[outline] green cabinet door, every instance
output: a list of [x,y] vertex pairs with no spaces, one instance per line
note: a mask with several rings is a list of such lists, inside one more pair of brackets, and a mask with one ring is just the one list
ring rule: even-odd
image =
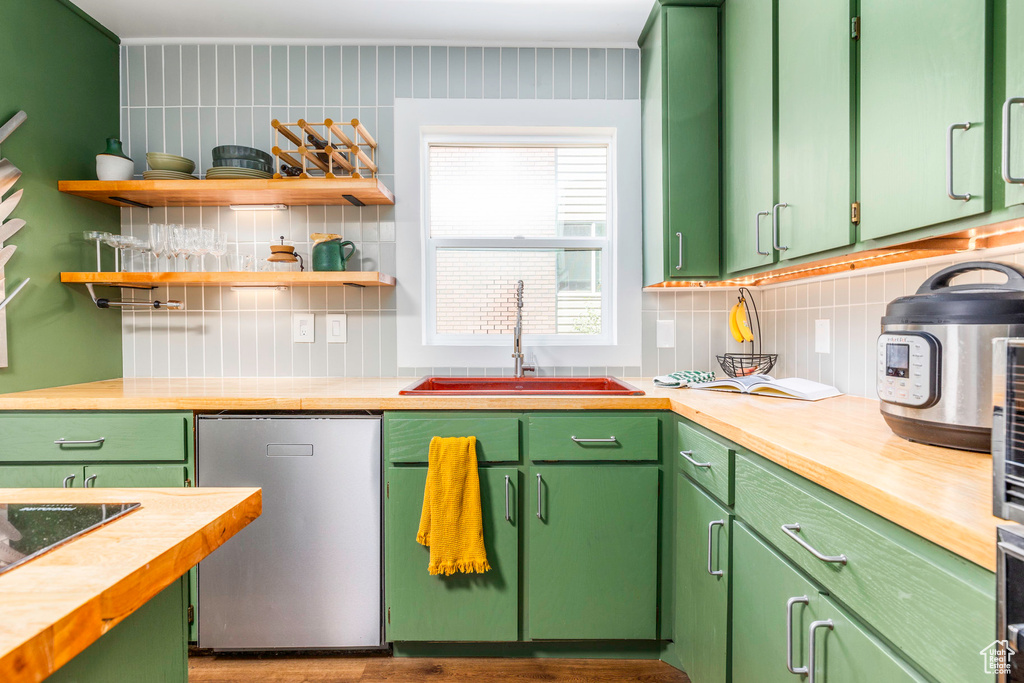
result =
[[673,659],[687,674],[692,683],[726,683],[729,679],[729,585],[732,574],[730,563],[730,532],[732,515],[681,473],[677,480],[675,534],[675,574],[674,641],[670,649]]
[[778,203],[787,205],[778,207],[778,240],[782,259],[790,259],[852,244],[855,237],[854,225],[851,221],[852,183],[852,140],[853,42],[850,37],[851,9],[847,0],[780,0],[778,4]]
[[83,469],[81,465],[0,465],[0,488],[53,488],[65,486],[80,486],[83,480]]
[[[732,680],[765,683],[790,683],[801,680],[789,672],[788,663],[796,669],[807,665],[807,630],[814,617],[814,609],[818,599],[818,589],[778,554],[763,543],[743,524],[737,521],[732,526]],[[787,663],[787,625],[792,637],[792,649]],[[800,599],[787,610],[787,604],[792,598]]]
[[725,272],[732,273],[773,263],[776,253],[772,245],[770,212],[774,203],[774,91],[773,0],[729,0],[722,8],[723,131],[722,172],[723,214],[722,218],[725,254]]
[[[860,41],[860,165],[861,239],[871,239],[980,213],[990,208],[986,136],[987,28],[990,0],[900,0],[860,0],[862,34]],[[970,201],[949,198],[948,153],[953,153],[952,188],[955,195],[971,195]],[[970,123],[970,128],[949,130],[950,124]]]
[[533,639],[653,639],[657,637],[658,517],[659,471],[656,467],[600,465],[588,466],[552,466],[529,469],[526,520],[528,527],[528,638]]
[[519,639],[518,602],[518,498],[520,490],[517,468],[479,468],[485,546],[491,569],[485,574],[433,576],[428,573],[429,549],[416,542],[427,469],[423,467],[389,467],[386,474],[385,529],[385,584],[387,641],[515,641]]
[[719,83],[718,9],[714,7],[692,7],[664,6],[641,41],[641,95],[642,101],[644,285],[675,279],[716,278],[720,274]]
[[[862,683],[866,681],[884,681],[888,683],[925,683],[925,679],[848,613],[842,609],[826,595],[819,595],[814,606],[814,622],[808,625],[808,647],[814,646],[814,680],[823,683]],[[980,664],[977,668],[979,676],[971,680],[984,681],[983,668]],[[814,633],[813,640],[810,634],[813,626]]]
[[137,487],[146,488],[180,488],[184,486],[185,480],[185,467],[181,465],[87,465],[84,469],[84,485],[91,487],[104,488],[120,487],[129,488]]
[[[1016,0],[997,0],[997,18],[1003,16],[1003,22],[997,21],[1003,43],[1002,55],[1005,66],[1005,75],[1002,106],[1010,98],[1024,98],[1024,4]],[[1001,144],[1000,149],[1004,159],[1000,159],[1000,166],[1005,166],[1008,160],[1008,169],[1001,168],[1005,190],[1005,207],[1024,203],[1024,102],[1014,102],[1009,105],[1010,127],[1009,145]],[[1007,169],[1014,182],[1007,183],[1005,176]],[[1002,112],[995,111],[993,116],[1001,116]]]

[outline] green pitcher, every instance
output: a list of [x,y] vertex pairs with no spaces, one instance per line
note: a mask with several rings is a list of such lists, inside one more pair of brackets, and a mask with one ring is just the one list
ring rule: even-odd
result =
[[[312,271],[346,271],[347,262],[355,252],[356,248],[353,242],[338,237],[317,242],[312,248]],[[347,245],[350,250],[345,251]]]

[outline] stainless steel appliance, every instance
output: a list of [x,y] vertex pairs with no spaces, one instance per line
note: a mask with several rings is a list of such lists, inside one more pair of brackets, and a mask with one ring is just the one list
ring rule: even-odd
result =
[[[1024,528],[1016,524],[997,527],[997,636],[993,645],[995,660],[989,667],[996,673],[999,683],[1024,683],[1024,652],[1020,651],[1024,643],[1020,633],[1024,630]],[[1015,654],[1007,657],[1007,645]]]
[[[888,304],[877,343],[876,387],[883,416],[895,434],[913,441],[980,452],[989,452],[992,427],[992,342],[994,338],[1024,336],[1024,272],[1013,265],[991,262],[965,262],[941,270],[926,280],[915,294],[898,298]],[[1006,283],[950,285],[955,276],[974,271],[994,271],[1006,276]]]
[[381,416],[361,415],[329,416],[317,415],[201,415],[197,420],[197,483],[201,486],[260,486],[263,492],[263,515],[199,565],[198,646],[220,650],[362,648],[382,645],[381,534],[382,506]]

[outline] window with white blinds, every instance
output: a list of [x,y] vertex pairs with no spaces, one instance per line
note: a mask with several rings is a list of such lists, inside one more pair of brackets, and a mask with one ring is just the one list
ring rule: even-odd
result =
[[611,291],[607,274],[613,272],[611,140],[557,140],[545,139],[488,141],[476,138],[427,142],[425,166],[425,209],[426,339],[432,344],[505,344],[515,324],[515,288],[517,280],[524,280],[524,332],[533,344],[607,344],[611,338]]

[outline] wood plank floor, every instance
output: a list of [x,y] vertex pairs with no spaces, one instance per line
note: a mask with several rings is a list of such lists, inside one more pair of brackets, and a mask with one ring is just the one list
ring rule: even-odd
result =
[[528,683],[532,682],[607,683],[630,681],[644,683],[690,683],[686,675],[662,662],[649,660],[576,659],[396,658],[388,656],[317,656],[309,657],[204,655],[192,655],[189,660],[189,683],[340,683],[415,683],[426,681],[441,683]]

